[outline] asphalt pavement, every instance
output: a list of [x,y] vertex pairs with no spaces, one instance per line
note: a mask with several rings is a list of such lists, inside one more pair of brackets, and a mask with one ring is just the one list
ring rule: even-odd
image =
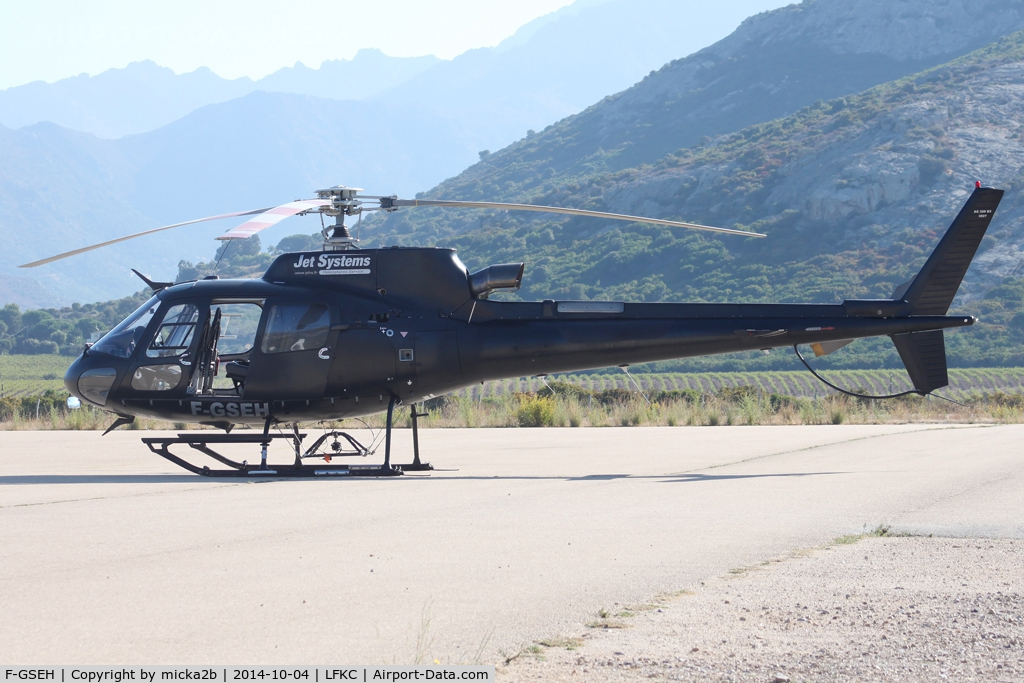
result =
[[[895,531],[1024,539],[1024,425],[997,426],[903,425],[897,426],[699,427],[421,430],[421,448],[436,471],[387,479],[213,480],[191,475],[152,454],[138,440],[145,432],[0,432],[0,662],[7,664],[254,664],[491,663],[538,639],[576,630],[604,606],[635,603],[774,556],[885,525]],[[396,432],[394,462],[408,461],[412,437],[406,429]],[[259,458],[252,445],[227,451],[237,458]],[[290,461],[287,449],[278,443],[271,460]]]

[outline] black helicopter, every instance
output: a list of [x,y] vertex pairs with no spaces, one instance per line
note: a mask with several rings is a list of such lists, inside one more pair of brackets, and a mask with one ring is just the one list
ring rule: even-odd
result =
[[[491,379],[534,376],[687,357],[810,344],[818,356],[830,353],[855,339],[887,335],[893,340],[915,389],[908,393],[927,394],[948,384],[943,329],[972,325],[974,317],[945,315],[1004,193],[979,184],[918,274],[887,299],[847,300],[840,304],[633,303],[609,301],[562,301],[510,302],[489,300],[491,292],[518,290],[524,273],[524,263],[494,265],[471,274],[451,248],[360,248],[345,225],[345,217],[415,206],[488,208],[542,211],[661,224],[753,237],[761,234],[687,223],[557,207],[497,203],[399,199],[393,196],[363,196],[357,188],[339,186],[316,192],[319,197],[265,209],[214,216],[146,231],[21,266],[33,267],[124,240],[201,221],[238,216],[256,216],[217,239],[243,239],[289,216],[316,212],[337,218],[324,232],[324,250],[280,255],[259,280],[209,278],[176,284],[152,282],[140,274],[156,294],[141,307],[84,351],[67,370],[64,383],[73,396],[118,415],[109,430],[140,417],[213,425],[224,430],[142,439],[154,452],[197,474],[212,476],[274,476],[389,475],[433,468],[419,459],[416,403]],[[388,411],[383,465],[329,465],[333,455],[368,455],[369,449],[344,432],[328,431],[304,451],[297,423],[363,416]],[[390,442],[394,408],[410,403],[415,457],[408,465],[391,465]],[[234,461],[209,447],[225,443],[261,444],[260,465]],[[216,470],[197,466],[169,452],[175,444],[186,444],[231,468]],[[296,459],[288,466],[268,466],[266,449],[274,438],[290,439]],[[237,424],[263,425],[262,433],[230,433]],[[291,433],[271,433],[272,425],[291,425]],[[324,464],[305,465],[308,458]]]

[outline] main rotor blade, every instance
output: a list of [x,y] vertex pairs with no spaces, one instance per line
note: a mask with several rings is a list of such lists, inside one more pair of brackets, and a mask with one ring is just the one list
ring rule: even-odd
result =
[[257,214],[267,212],[267,208],[240,212],[236,212],[201,218],[151,229],[67,252],[34,262],[18,266],[20,268],[32,268],[103,247],[154,233],[201,222]]
[[417,207],[491,208],[568,214],[654,224],[753,237],[766,237],[765,234],[744,231],[683,222],[649,218],[620,214],[568,208],[537,205],[508,203],[463,201],[427,200],[412,200],[394,199],[390,204],[395,207]]
[[315,200],[298,200],[265,210],[257,216],[234,228],[215,239],[219,240],[246,239],[261,231],[278,223],[288,217],[307,211],[331,205],[331,199],[319,199]]

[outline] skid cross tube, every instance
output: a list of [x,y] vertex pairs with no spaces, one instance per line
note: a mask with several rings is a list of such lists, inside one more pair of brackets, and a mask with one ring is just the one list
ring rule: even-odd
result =
[[[301,455],[301,458],[323,458],[328,462],[335,457],[358,456],[364,457],[372,453],[369,449],[349,434],[345,432],[335,431],[331,431],[323,434]],[[332,453],[322,453],[318,452],[321,445],[329,438],[335,438],[335,443],[331,445]],[[351,452],[344,451],[340,443],[340,439],[345,439],[353,449]]]

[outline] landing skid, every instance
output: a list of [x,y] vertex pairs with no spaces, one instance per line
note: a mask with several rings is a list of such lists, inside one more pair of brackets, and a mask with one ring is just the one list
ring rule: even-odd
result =
[[[419,458],[417,419],[424,414],[417,413],[415,405],[411,406],[414,453],[413,462],[405,465],[390,465],[391,434],[393,411],[396,401],[392,398],[388,408],[384,463],[363,465],[329,464],[332,458],[346,456],[366,456],[371,452],[353,437],[345,432],[332,431],[320,437],[304,452],[301,447],[305,434],[298,431],[297,425],[293,425],[293,434],[273,434],[269,432],[272,420],[268,419],[262,434],[224,434],[204,432],[178,434],[172,437],[148,437],[141,439],[154,453],[194,474],[211,477],[240,477],[253,478],[359,476],[368,477],[399,476],[412,471],[429,471],[435,469],[428,463],[422,463]],[[223,455],[211,448],[210,444],[261,444],[261,461],[259,465],[251,465],[246,461],[239,462]],[[267,450],[273,439],[289,439],[296,455],[291,465],[267,465]],[[199,466],[171,453],[170,446],[185,444],[231,469],[212,469],[208,466]],[[333,438],[332,449],[335,453],[321,453],[320,448],[328,438]],[[305,464],[304,459],[320,458],[327,462],[313,465]],[[341,439],[346,441],[352,450],[345,451]]]
[[[314,465],[302,463],[302,455],[295,463],[288,465],[251,464],[233,460],[213,450],[210,444],[268,444],[271,439],[294,439],[294,435],[282,434],[210,434],[200,433],[182,433],[172,437],[151,437],[141,439],[154,453],[195,474],[212,477],[306,477],[329,476],[396,476],[404,474],[402,466],[386,466],[379,464],[355,465],[340,464],[336,465],[322,463]],[[198,466],[172,453],[169,448],[182,443],[229,467],[231,469],[213,469],[208,466]]]

